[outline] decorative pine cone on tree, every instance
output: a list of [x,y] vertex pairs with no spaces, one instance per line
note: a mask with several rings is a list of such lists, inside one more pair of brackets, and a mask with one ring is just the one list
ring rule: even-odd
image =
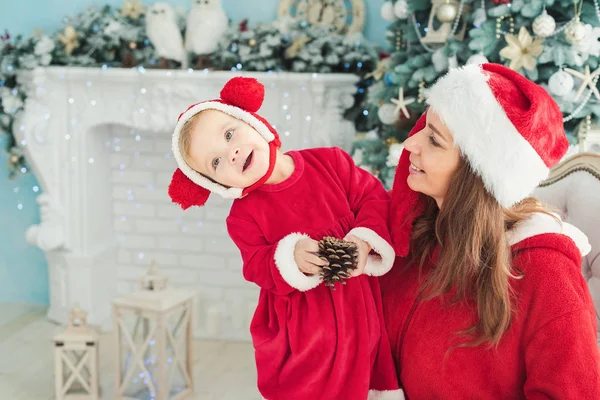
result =
[[345,279],[349,278],[352,270],[357,268],[358,249],[355,243],[331,237],[324,237],[319,243],[319,257],[324,260],[328,261],[330,265],[322,267],[321,278],[325,284],[335,290],[335,283],[338,282],[345,284]]

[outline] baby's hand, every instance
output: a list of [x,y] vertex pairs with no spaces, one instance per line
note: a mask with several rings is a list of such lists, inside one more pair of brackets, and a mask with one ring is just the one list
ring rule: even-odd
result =
[[366,266],[367,257],[371,250],[371,246],[366,242],[353,235],[347,235],[344,240],[355,243],[358,248],[358,259],[357,268],[351,272],[351,276],[355,277],[363,274]]
[[295,246],[294,253],[294,258],[300,271],[308,275],[315,275],[321,273],[321,267],[328,265],[327,261],[323,260],[317,256],[319,249],[318,242],[309,238],[298,240]]

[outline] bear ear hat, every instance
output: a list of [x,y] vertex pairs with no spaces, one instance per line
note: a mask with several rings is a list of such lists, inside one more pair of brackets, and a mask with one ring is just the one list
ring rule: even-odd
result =
[[[211,192],[216,193],[227,199],[235,199],[243,197],[250,192],[265,183],[272,174],[275,164],[277,150],[281,145],[279,136],[270,123],[256,113],[262,105],[264,100],[264,86],[254,78],[234,77],[226,83],[220,93],[220,98],[193,104],[180,114],[172,138],[172,151],[178,167],[174,173],[168,191],[169,195],[173,202],[180,205],[184,209],[194,206],[203,206],[208,199]],[[269,143],[270,155],[269,169],[265,175],[250,187],[246,188],[229,188],[211,180],[196,171],[186,163],[181,153],[179,144],[181,131],[186,122],[202,111],[211,109],[220,111],[245,122],[253,128]]]

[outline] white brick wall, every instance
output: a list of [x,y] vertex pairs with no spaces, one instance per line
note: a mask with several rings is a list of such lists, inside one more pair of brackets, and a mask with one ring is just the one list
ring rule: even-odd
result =
[[213,196],[204,208],[194,208],[183,211],[176,205],[172,204],[167,193],[167,188],[176,165],[169,153],[171,144],[169,133],[160,136],[136,130],[132,136],[126,128],[114,128],[110,166],[112,170],[113,224],[118,239],[119,249],[117,254],[118,270],[117,292],[124,295],[136,288],[138,278],[145,273],[148,265],[155,260],[161,272],[169,277],[170,286],[194,291],[197,295],[195,299],[196,313],[195,317],[196,335],[202,337],[214,337],[230,339],[249,339],[248,327],[258,296],[258,287],[243,280],[239,252],[227,234],[225,220],[231,203]]

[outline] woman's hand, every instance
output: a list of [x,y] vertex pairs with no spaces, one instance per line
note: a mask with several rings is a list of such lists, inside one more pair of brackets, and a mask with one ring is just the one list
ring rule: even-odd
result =
[[330,264],[328,262],[318,257],[319,247],[318,242],[309,238],[298,240],[295,246],[294,253],[294,259],[300,271],[308,275],[315,275],[320,273],[323,266]]

